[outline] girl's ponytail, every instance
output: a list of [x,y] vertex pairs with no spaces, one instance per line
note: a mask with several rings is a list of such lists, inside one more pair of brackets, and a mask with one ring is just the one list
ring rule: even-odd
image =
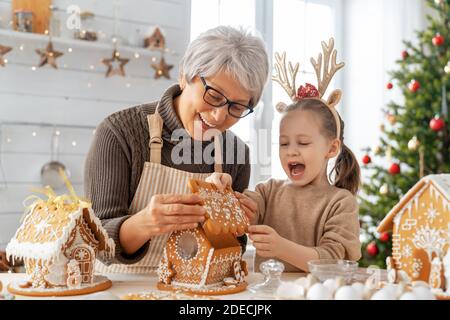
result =
[[341,151],[337,159],[334,167],[331,173],[334,171],[335,173],[335,181],[334,185],[337,187],[346,189],[354,195],[356,195],[360,186],[360,168],[357,160],[353,153],[344,143],[344,129],[345,125],[342,119],[339,117],[340,122],[341,126],[341,135],[340,139],[341,143]]
[[333,171],[335,171],[335,181],[334,185],[337,187],[346,189],[350,191],[355,196],[360,186],[360,168],[358,162],[355,157],[352,151],[342,142],[341,152],[338,157],[335,164]]

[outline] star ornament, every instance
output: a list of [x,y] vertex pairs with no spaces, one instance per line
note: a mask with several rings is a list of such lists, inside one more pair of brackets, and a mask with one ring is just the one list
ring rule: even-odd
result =
[[0,66],[4,67],[5,66],[7,61],[4,57],[5,54],[9,53],[12,49],[12,47],[8,47],[6,46],[0,45]]
[[42,67],[47,64],[48,64],[54,68],[57,69],[56,59],[62,56],[64,54],[61,52],[55,51],[53,47],[53,44],[50,40],[46,48],[47,49],[42,50],[40,49],[36,49],[36,53],[39,54],[41,59],[38,66]]
[[162,76],[163,76],[168,79],[170,79],[170,75],[169,72],[173,67],[173,65],[167,65],[163,56],[158,64],[152,64],[151,66],[154,70],[155,68],[155,74],[154,78],[157,79],[158,79]]
[[106,65],[108,68],[106,73],[106,77],[109,77],[115,75],[119,75],[123,77],[125,77],[125,73],[124,66],[131,60],[124,58],[120,58],[120,53],[116,50],[114,50],[111,58],[109,59],[106,58],[102,60],[102,63]]

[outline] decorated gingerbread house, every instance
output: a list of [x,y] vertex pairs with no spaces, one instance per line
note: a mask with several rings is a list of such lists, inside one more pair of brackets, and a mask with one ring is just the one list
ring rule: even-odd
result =
[[430,175],[423,178],[403,196],[400,201],[388,214],[378,227],[378,232],[384,232],[392,230],[392,256],[387,259],[389,282],[398,282],[400,278],[408,277],[411,282],[421,280],[429,283],[432,288],[439,290],[447,290],[450,294],[450,283],[445,284],[444,275],[450,272],[450,266],[443,264],[444,258],[448,254],[450,241],[450,174],[441,174],[437,175]]
[[144,39],[144,46],[145,48],[156,49],[164,49],[165,47],[165,38],[163,33],[159,27],[155,27],[153,31],[150,36]]
[[9,287],[10,291],[17,294],[45,296],[50,295],[63,295],[82,294],[102,290],[111,286],[111,282],[105,277],[94,275],[94,264],[96,257],[110,258],[114,256],[115,245],[113,240],[109,238],[102,226],[100,221],[95,215],[90,207],[90,203],[84,202],[76,197],[62,196],[56,196],[51,189],[47,187],[48,200],[39,199],[30,205],[21,225],[5,250],[9,259],[23,259],[28,277],[26,281],[19,284],[12,283]]
[[219,191],[215,185],[206,182],[191,180],[189,184],[192,191],[200,195],[204,200],[204,207],[207,211],[205,223],[195,229],[175,232],[170,236],[164,250],[163,257],[158,268],[159,280],[158,289],[181,290],[202,294],[222,294],[238,292],[247,288],[244,278],[247,273],[246,263],[242,259],[242,250],[237,236],[244,234],[247,230],[249,222],[236,197],[230,188],[224,191]]

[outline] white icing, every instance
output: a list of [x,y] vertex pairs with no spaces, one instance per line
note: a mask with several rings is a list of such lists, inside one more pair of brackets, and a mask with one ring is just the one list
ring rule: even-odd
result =
[[203,286],[205,285],[208,274],[211,261],[212,257],[214,253],[214,248],[211,248],[209,251],[206,262],[206,266],[200,282],[199,285],[199,286]]
[[447,199],[447,202],[450,201],[450,174],[439,174],[435,175],[431,175],[424,178],[425,179],[427,179],[427,181],[432,181],[434,186],[438,189],[441,194]]
[[87,288],[91,288],[95,287],[104,282],[110,281],[107,277],[98,275],[96,275],[95,274],[93,283],[89,284],[83,284],[77,289],[72,289],[65,287],[60,287],[44,288],[46,289],[40,288],[21,288],[20,285],[21,282],[15,283],[11,283],[11,286],[22,292],[33,293],[37,293],[42,292],[49,293],[49,295],[54,292],[55,293],[59,293],[67,291],[76,291],[83,290]]
[[[40,259],[44,261],[53,261],[57,259],[60,253],[62,248],[69,239],[72,231],[76,226],[77,219],[81,217],[83,213],[83,209],[80,209],[69,214],[70,218],[69,222],[62,228],[61,236],[56,240],[52,242],[39,243],[27,242],[21,242],[17,240],[17,236],[22,229],[31,222],[34,207],[26,217],[23,223],[7,246],[6,250],[7,256],[14,259],[19,258]],[[103,250],[99,252],[99,256],[105,259],[111,258],[114,256],[115,246],[113,239],[110,239],[102,226],[100,221],[94,214],[92,210],[88,207],[90,218],[97,227],[99,231],[105,239],[107,250]]]
[[64,286],[66,285],[67,273],[67,268],[66,266],[68,262],[68,259],[61,253],[56,261],[50,264],[48,268],[49,269],[49,273],[44,277],[46,281],[50,284],[54,286]]

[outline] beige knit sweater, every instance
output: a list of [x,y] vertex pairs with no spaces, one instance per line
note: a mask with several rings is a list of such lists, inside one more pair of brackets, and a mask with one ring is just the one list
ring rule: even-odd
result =
[[[95,136],[86,159],[84,177],[86,197],[91,201],[94,212],[101,220],[103,225],[111,238],[116,242],[116,258],[112,261],[102,261],[107,264],[116,263],[134,263],[142,259],[148,248],[148,243],[132,255],[126,255],[121,248],[119,240],[119,231],[123,222],[130,217],[128,210],[137,188],[145,162],[150,160],[149,149],[149,133],[147,121],[147,115],[154,113],[158,102],[152,102],[123,110],[110,115],[97,127]],[[193,143],[191,152],[192,158],[190,163],[175,164],[172,160],[171,153],[178,142],[171,139],[172,132],[183,127],[174,109],[173,99],[181,93],[180,87],[174,84],[162,95],[158,111],[164,121],[163,134],[163,145],[161,159],[163,165],[189,172],[204,173],[214,173],[214,164],[195,164],[194,159],[196,148]],[[223,153],[223,159],[228,162],[230,158],[224,155],[229,154],[237,154],[238,150],[245,150],[245,164],[225,163],[222,170],[233,177],[233,189],[241,192],[248,187],[250,175],[249,151],[244,142],[228,130],[223,135],[224,142]],[[245,251],[246,237],[239,238]],[[203,142],[202,147],[202,153],[211,142]]]
[[[245,194],[257,202],[258,206],[258,224],[268,225],[276,230],[279,235],[301,245],[313,248],[317,251],[320,259],[338,259],[359,260],[361,256],[361,250],[359,238],[359,228],[358,205],[356,199],[349,191],[332,186],[316,186],[310,185],[303,187],[296,186],[289,181],[271,179],[266,182],[258,184],[255,191],[245,190]],[[301,272],[303,271],[290,264],[283,261],[286,272]],[[255,262],[255,270],[259,270],[260,263],[267,259],[256,255]]]

